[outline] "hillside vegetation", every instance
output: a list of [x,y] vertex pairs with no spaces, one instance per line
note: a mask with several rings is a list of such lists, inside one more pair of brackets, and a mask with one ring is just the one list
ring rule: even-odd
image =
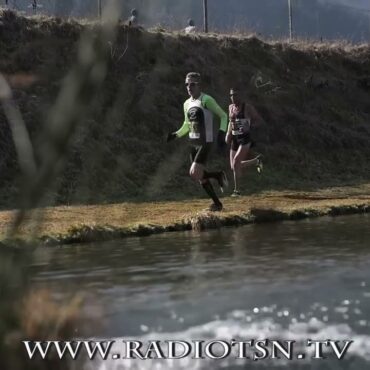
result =
[[[165,140],[166,133],[181,126],[183,119],[182,103],[187,98],[184,86],[184,75],[190,71],[200,71],[204,80],[204,91],[215,97],[226,111],[228,103],[228,90],[234,83],[243,83],[250,102],[255,105],[266,124],[255,133],[259,143],[257,149],[265,154],[266,169],[261,177],[253,169],[244,178],[244,191],[249,192],[278,189],[314,189],[323,187],[367,183],[370,177],[370,49],[369,45],[355,46],[340,44],[314,44],[298,41],[291,44],[279,42],[267,43],[252,36],[200,35],[190,36],[158,30],[148,31],[131,29],[120,24],[117,39],[111,42],[110,64],[105,84],[91,106],[90,112],[80,124],[70,146],[70,151],[54,194],[57,203],[67,204],[174,199],[203,195],[188,177],[187,139],[166,145]],[[56,18],[24,18],[8,11],[0,13],[0,71],[12,86],[15,100],[21,111],[37,153],[42,141],[42,131],[47,122],[47,114],[57,96],[63,78],[75,61],[78,40],[85,29],[94,29],[96,25],[66,21]],[[0,204],[2,208],[14,208],[18,191],[19,170],[11,133],[4,112],[0,108]],[[227,153],[217,153],[211,167],[228,167]]]

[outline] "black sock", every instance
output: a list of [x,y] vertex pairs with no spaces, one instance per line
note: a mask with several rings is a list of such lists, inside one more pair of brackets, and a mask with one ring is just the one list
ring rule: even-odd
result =
[[213,172],[204,171],[203,174],[203,179],[206,179],[213,178],[217,180],[220,176],[221,175],[221,171]]
[[216,194],[212,185],[209,181],[204,182],[206,183],[202,183],[202,186],[208,195],[214,202],[214,203],[218,205],[222,204]]

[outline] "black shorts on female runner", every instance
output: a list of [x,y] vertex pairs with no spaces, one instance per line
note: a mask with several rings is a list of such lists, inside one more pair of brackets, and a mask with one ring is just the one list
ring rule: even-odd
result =
[[236,136],[232,136],[231,146],[231,150],[236,151],[237,151],[240,145],[245,145],[250,144],[250,148],[251,147],[255,146],[255,144],[251,139],[249,132],[248,134],[240,135]]

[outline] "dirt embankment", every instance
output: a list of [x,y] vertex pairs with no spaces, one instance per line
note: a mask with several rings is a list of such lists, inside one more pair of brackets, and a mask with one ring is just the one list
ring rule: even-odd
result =
[[[65,206],[45,208],[43,214],[43,223],[35,236],[38,243],[52,245],[112,240],[133,236],[145,236],[158,233],[177,231],[193,230],[198,231],[223,227],[286,220],[296,220],[317,217],[326,215],[331,216],[365,213],[370,213],[370,184],[356,187],[346,187],[325,189],[309,192],[286,191],[282,192],[266,192],[262,194],[250,196],[245,196],[235,199],[229,197],[223,199],[225,209],[221,212],[211,213],[204,210],[208,205],[209,201],[201,200],[163,202],[127,203],[84,206]],[[11,227],[15,213],[11,211],[2,211],[0,215],[0,240],[5,240],[5,231]],[[33,224],[31,218],[29,223],[24,224],[18,236],[23,240],[29,240]]]
[[[301,189],[310,190],[334,185],[367,183],[370,177],[370,47],[338,44],[280,43],[266,43],[254,37],[245,37],[214,35],[205,36],[131,30],[120,25],[117,39],[111,42],[110,64],[104,87],[92,105],[90,113],[80,125],[71,145],[71,150],[54,196],[58,204],[93,204],[110,202],[171,200],[200,195],[199,189],[187,178],[187,141],[165,145],[164,138],[167,132],[180,126],[183,118],[182,105],[187,96],[182,82],[187,71],[198,71],[203,75],[205,91],[214,96],[226,110],[228,103],[228,88],[237,82],[244,85],[250,102],[256,106],[265,120],[266,126],[256,134],[259,140],[259,150],[265,154],[266,168],[263,175],[258,177],[254,172],[245,176],[243,187],[248,193],[281,189]],[[4,74],[12,86],[16,103],[20,108],[37,152],[40,142],[40,134],[49,110],[56,98],[63,78],[75,60],[78,40],[85,29],[92,29],[97,26],[52,18],[25,18],[6,12],[0,14],[0,72]],[[0,108],[0,205],[4,208],[14,207],[18,191],[18,166],[10,131],[4,112]],[[228,167],[226,155],[215,155],[214,166]]]

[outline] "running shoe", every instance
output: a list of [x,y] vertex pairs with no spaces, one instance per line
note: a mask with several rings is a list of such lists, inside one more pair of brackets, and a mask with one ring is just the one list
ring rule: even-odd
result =
[[231,197],[240,197],[241,195],[241,194],[238,190],[234,190],[232,194],[231,193]]
[[225,172],[223,170],[218,177],[217,180],[220,187],[222,193],[224,193],[225,188],[229,187],[228,186],[228,180]]
[[208,211],[215,212],[221,211],[223,208],[222,202],[218,204],[214,203],[209,206]]

